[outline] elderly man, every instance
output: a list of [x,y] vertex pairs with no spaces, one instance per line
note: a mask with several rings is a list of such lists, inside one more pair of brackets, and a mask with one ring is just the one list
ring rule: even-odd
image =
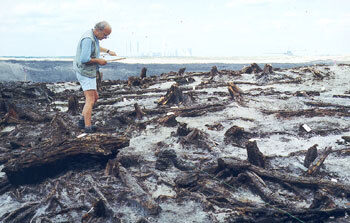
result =
[[105,21],[103,21],[96,24],[94,28],[84,33],[79,40],[75,58],[73,64],[74,69],[76,72],[76,76],[81,85],[84,92],[85,100],[85,104],[82,113],[82,117],[79,121],[79,128],[84,129],[86,133],[92,133],[96,131],[96,126],[91,124],[92,109],[94,104],[98,99],[98,95],[96,83],[96,76],[99,71],[99,67],[108,63],[105,59],[99,58],[100,52],[104,52],[112,56],[116,56],[116,53],[100,46],[98,41],[108,38],[112,30],[110,25]]

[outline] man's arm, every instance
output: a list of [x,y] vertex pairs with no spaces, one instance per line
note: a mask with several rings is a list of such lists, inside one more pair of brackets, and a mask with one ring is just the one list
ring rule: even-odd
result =
[[110,50],[106,48],[104,48],[100,46],[100,52],[108,53],[110,56],[117,56],[117,54],[113,51]]

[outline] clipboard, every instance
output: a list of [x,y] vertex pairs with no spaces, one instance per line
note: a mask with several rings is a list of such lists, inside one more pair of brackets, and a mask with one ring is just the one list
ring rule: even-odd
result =
[[106,60],[108,62],[116,61],[121,60],[127,59],[124,57],[122,58],[118,58]]

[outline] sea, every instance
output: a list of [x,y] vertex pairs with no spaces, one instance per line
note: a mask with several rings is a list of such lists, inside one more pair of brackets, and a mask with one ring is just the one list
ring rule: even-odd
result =
[[[186,68],[185,72],[206,72],[211,70],[212,66],[216,66],[218,70],[239,70],[252,63],[256,63],[263,68],[264,64],[270,64],[275,68],[287,68],[319,64],[325,64],[346,63],[350,60],[350,56],[300,56],[280,55],[278,56],[242,57],[157,57],[133,57],[107,63],[107,65],[101,67],[101,71],[105,80],[126,80],[131,76],[139,76],[141,71],[144,66],[147,70],[147,76],[161,75],[163,73],[176,72],[182,68]],[[73,57],[0,57],[0,81],[19,81],[42,82],[59,82],[76,81],[75,73],[72,66]]]

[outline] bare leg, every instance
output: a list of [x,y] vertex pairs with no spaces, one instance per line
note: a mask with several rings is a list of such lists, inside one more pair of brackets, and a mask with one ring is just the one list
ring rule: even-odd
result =
[[88,91],[84,91],[85,99],[85,104],[83,109],[82,114],[84,118],[85,126],[87,127],[91,126],[91,122],[92,110],[94,104],[97,100],[98,98],[98,94],[96,90],[86,90]]

